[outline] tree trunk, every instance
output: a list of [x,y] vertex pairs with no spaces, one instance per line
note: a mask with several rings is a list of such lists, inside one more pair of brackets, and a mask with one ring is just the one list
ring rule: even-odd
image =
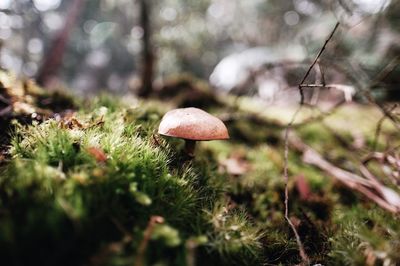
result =
[[152,91],[152,87],[154,66],[154,56],[152,47],[150,18],[151,14],[151,0],[140,0],[140,23],[143,30],[143,42],[142,65],[142,71],[141,75],[142,79],[142,85],[138,93],[138,95],[142,97],[146,97],[150,95]]
[[65,52],[66,47],[69,37],[71,31],[76,22],[79,15],[81,13],[84,2],[84,0],[73,0],[70,7],[67,15],[65,24],[63,28],[57,35],[52,44],[50,49],[45,58],[37,77],[37,82],[44,86],[50,82],[53,77],[57,75],[58,71],[62,64],[62,59]]

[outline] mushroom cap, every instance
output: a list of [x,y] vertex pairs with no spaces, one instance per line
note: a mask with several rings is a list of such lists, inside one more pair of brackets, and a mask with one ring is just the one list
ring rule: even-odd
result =
[[169,111],[164,116],[159,126],[158,133],[162,135],[167,136],[191,140],[219,140],[228,139],[229,135],[226,127],[222,121],[216,117],[200,109],[191,107],[189,108],[182,108]]

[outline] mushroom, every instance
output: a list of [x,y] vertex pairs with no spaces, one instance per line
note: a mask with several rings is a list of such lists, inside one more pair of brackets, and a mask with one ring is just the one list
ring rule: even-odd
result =
[[185,151],[189,156],[193,157],[196,143],[196,141],[222,140],[230,138],[226,127],[222,121],[216,117],[200,109],[191,107],[189,108],[182,108],[169,111],[164,116],[159,126],[158,133],[165,136],[180,138],[185,140]]

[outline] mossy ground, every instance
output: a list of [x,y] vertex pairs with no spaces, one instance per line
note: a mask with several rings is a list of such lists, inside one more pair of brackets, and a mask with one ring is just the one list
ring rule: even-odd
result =
[[[246,100],[240,102],[235,108],[221,100],[214,102],[210,110],[214,114],[222,116],[228,112],[243,114],[256,111],[266,122],[243,119],[230,120],[227,125],[232,138],[228,141],[203,142],[198,146],[195,159],[189,161],[182,152],[183,143],[178,140],[162,138],[155,133],[161,116],[172,107],[156,100],[141,101],[101,96],[84,104],[77,102],[67,108],[75,106],[75,111],[58,116],[51,115],[37,122],[21,120],[19,116],[13,116],[12,139],[0,167],[0,258],[3,265],[25,265],[33,261],[41,265],[134,265],[140,255],[139,246],[143,243],[150,219],[156,215],[164,218],[164,223],[155,226],[144,254],[144,261],[149,265],[187,265],[195,261],[197,265],[284,265],[300,263],[297,246],[292,233],[284,219],[283,190],[283,127],[267,121],[280,121],[284,126],[293,110],[278,109],[262,111]],[[355,192],[348,189],[317,169],[304,163],[300,155],[293,151],[289,157],[290,184],[290,212],[312,262],[333,265],[395,264],[399,262],[400,240],[399,217],[384,211]],[[368,152],[374,140],[375,126],[381,115],[374,108],[349,103],[322,121],[318,120],[294,129],[303,141],[317,150],[337,166],[357,172],[357,161]],[[378,148],[383,150],[389,141],[393,147],[399,144],[398,133],[385,121]],[[296,185],[302,177],[310,188],[310,196],[305,198],[300,195]],[[350,149],[344,143],[352,143],[361,137],[365,143],[358,149]],[[230,171],[229,164],[240,169],[239,173]],[[12,84],[4,85],[8,92],[13,91]],[[30,102],[35,107],[42,101]]]

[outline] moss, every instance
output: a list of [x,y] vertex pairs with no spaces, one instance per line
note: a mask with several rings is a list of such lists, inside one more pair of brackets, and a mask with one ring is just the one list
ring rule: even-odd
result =
[[[23,265],[33,261],[42,265],[133,265],[138,257],[138,248],[144,241],[151,217],[155,215],[162,216],[166,222],[154,226],[144,256],[147,265],[184,265],[193,260],[199,265],[291,265],[300,263],[296,241],[284,217],[283,143],[282,136],[287,121],[293,112],[290,108],[263,108],[250,99],[240,98],[236,101],[229,97],[205,106],[215,114],[236,113],[226,122],[231,136],[230,141],[201,142],[198,146],[195,159],[190,160],[182,154],[183,141],[158,136],[157,127],[162,115],[174,105],[155,99],[143,101],[130,97],[118,98],[104,94],[80,104],[79,110],[67,111],[76,100],[61,93],[55,94],[45,92],[32,83],[23,83],[1,72],[0,79],[3,85],[0,92],[14,93],[14,97],[41,112],[42,119],[32,119],[31,113],[21,113],[7,120],[10,125],[12,119],[17,118],[11,129],[12,141],[7,140],[7,158],[0,165],[0,258],[3,265]],[[315,167],[305,164],[299,153],[289,150],[289,208],[290,216],[297,228],[312,263],[337,265],[394,264],[399,261],[398,217],[384,212],[360,195],[338,183]],[[301,139],[339,167],[357,172],[360,159],[367,154],[375,136],[375,126],[381,115],[374,108],[356,105],[345,105],[326,118],[293,128]],[[387,120],[383,125],[378,150],[385,149],[385,144],[398,145],[398,133]],[[170,81],[172,91],[177,87],[178,101],[184,87],[191,84],[201,90],[204,85],[178,79]],[[246,166],[242,173],[230,173],[224,163],[228,159],[244,161]],[[303,198],[298,190],[298,175],[303,176],[310,194]],[[365,142],[363,147],[349,149],[357,137],[349,129],[357,129]],[[378,177],[385,174],[379,164],[371,162],[369,167]],[[299,122],[316,113],[305,108],[299,116]],[[393,189],[399,189],[387,179],[381,179]],[[198,103],[204,104],[203,96]]]
[[[105,243],[123,238],[123,235],[112,221],[116,221],[128,231],[140,238],[151,215],[161,215],[167,223],[157,230],[152,241],[158,242],[156,257],[149,251],[148,262],[154,262],[160,259],[175,263],[167,254],[185,257],[184,241],[194,234],[209,234],[207,245],[212,250],[207,253],[230,254],[239,263],[248,259],[250,255],[256,259],[260,248],[258,233],[245,216],[232,216],[232,223],[239,226],[235,232],[240,237],[234,240],[222,239],[220,230],[212,230],[213,224],[209,221],[220,215],[211,211],[222,198],[221,190],[211,170],[204,164],[188,165],[178,168],[173,167],[176,156],[165,141],[153,142],[152,134],[154,126],[161,116],[150,108],[145,112],[139,108],[125,109],[122,104],[113,105],[109,100],[102,99],[95,104],[108,104],[87,112],[82,112],[75,117],[62,120],[49,119],[42,123],[29,126],[20,125],[14,134],[11,151],[12,160],[2,171],[0,181],[1,193],[1,208],[5,214],[1,233],[2,257],[10,262],[18,258],[18,254],[25,254],[23,261],[33,260],[53,264],[83,263]],[[126,248],[126,252],[116,255],[121,258],[135,256],[139,242]],[[37,241],[41,242],[46,241],[46,247],[41,247],[44,253],[55,254],[48,260],[37,252]],[[61,242],[63,253],[58,254]],[[207,210],[213,215],[206,214]]]
[[396,265],[400,260],[400,228],[399,217],[394,216],[376,208],[372,208],[366,211],[362,206],[355,206],[350,209],[337,209],[334,218],[338,225],[336,233],[332,236],[330,240],[333,246],[329,256],[332,264],[351,265]]

